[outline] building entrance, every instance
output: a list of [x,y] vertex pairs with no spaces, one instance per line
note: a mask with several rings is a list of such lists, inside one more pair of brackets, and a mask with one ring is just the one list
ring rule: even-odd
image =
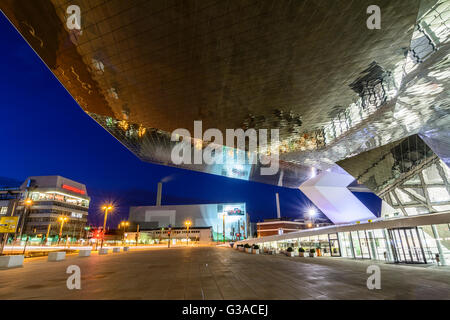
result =
[[388,229],[389,235],[391,240],[391,244],[395,263],[427,263],[422,245],[417,228],[406,228]]

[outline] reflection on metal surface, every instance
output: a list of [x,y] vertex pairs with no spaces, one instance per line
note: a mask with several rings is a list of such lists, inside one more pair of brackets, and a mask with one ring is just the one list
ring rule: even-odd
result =
[[337,164],[343,168],[353,176],[355,177],[358,182],[363,184],[379,195],[384,190],[415,168],[420,167],[431,158],[435,158],[434,152],[416,135],[414,135],[396,142],[360,154],[354,157],[340,161]]
[[450,168],[450,128],[444,125],[449,123],[450,115],[443,116],[442,120],[445,124],[441,126],[436,126],[432,128],[425,128],[421,131],[420,136],[440,159]]
[[360,97],[362,102],[362,106],[364,109],[372,105],[378,107],[385,103],[387,99],[387,92],[386,83],[390,76],[390,72],[385,71],[380,65],[374,61],[370,65],[367,69],[363,71],[361,76],[354,81],[350,86]]
[[396,210],[393,216],[401,215],[406,216],[430,213],[442,212],[450,210],[450,170],[439,158],[435,157],[430,161],[410,172],[406,178],[402,179],[383,191],[380,195],[389,205]]
[[[421,2],[422,16],[418,19],[409,50],[407,52],[405,60],[392,70],[393,90],[386,103],[378,109],[373,108],[364,114],[360,102],[353,104],[347,109],[339,114],[330,124],[325,126],[326,147],[321,150],[304,153],[293,153],[280,157],[285,160],[312,165],[325,170],[335,162],[360,153],[398,140],[409,135],[432,130],[437,135],[448,136],[450,125],[449,113],[450,109],[450,42],[450,27],[448,16],[450,12],[450,1],[446,0],[434,2],[431,7],[427,8],[425,2]],[[424,29],[433,40],[433,49],[424,54],[422,41],[417,41],[423,34]],[[439,157],[446,153],[448,158],[450,152],[445,152],[445,148],[440,148]],[[421,59],[411,58],[420,52]]]
[[[153,128],[145,128],[136,124],[129,123],[123,120],[118,120],[111,117],[106,117],[92,113],[87,113],[129,149],[144,161],[171,166],[234,178],[269,183],[285,187],[296,188],[303,182],[307,180],[311,177],[311,169],[308,167],[284,162],[280,160],[280,170],[276,175],[270,176],[261,175],[260,168],[267,166],[262,164],[259,157],[252,153],[223,146],[224,163],[211,165],[205,164],[184,164],[176,165],[172,163],[171,156],[172,149],[179,142],[171,141],[171,135],[163,131]],[[192,138],[183,140],[191,149],[191,155],[194,155],[194,148],[204,149],[208,144],[202,142]],[[243,164],[237,161],[240,153],[244,155],[245,163]],[[256,156],[257,163],[252,165],[252,158]]]
[[[280,165],[284,173],[270,177],[257,174],[260,164],[241,168],[230,162],[219,167],[199,165],[182,166],[189,169],[279,185],[297,187],[310,177],[311,167],[326,171],[336,162],[416,134],[427,137],[433,132],[433,141],[440,141],[435,132],[448,132],[450,103],[450,55],[449,0],[408,0],[383,2],[383,20],[392,22],[384,26],[382,32],[367,30],[362,18],[372,1],[334,2],[333,14],[329,14],[314,0],[296,1],[280,0],[268,5],[261,2],[188,1],[173,3],[162,1],[114,1],[98,3],[76,0],[69,3],[80,7],[82,17],[80,30],[68,30],[66,24],[68,3],[64,0],[2,0],[0,8],[84,110],[138,156],[146,161],[170,165],[170,132],[178,128],[186,128],[192,132],[194,120],[202,120],[206,128],[230,129],[237,128],[279,128],[281,142],[268,148],[267,155],[273,154],[276,147],[280,149]],[[206,148],[208,141],[194,141],[192,147]],[[436,154],[450,156],[443,148],[433,147],[441,150]]]
[[450,210],[450,169],[433,152],[431,148],[427,146],[417,134],[407,138],[361,154],[349,159],[338,162],[340,166],[356,177],[358,181],[371,189],[394,209],[393,215],[412,215],[441,212]]
[[35,31],[34,28],[25,21],[22,21],[20,22],[29,28],[29,32],[31,35],[33,37],[39,41],[40,43],[40,47],[43,48],[44,44],[43,40],[39,37],[37,36]]
[[303,183],[299,188],[334,224],[351,223],[358,221],[364,221],[376,219],[376,216],[361,202],[357,198],[347,187],[355,180],[352,176],[337,166],[332,169],[325,171]]
[[71,71],[75,76],[77,80],[81,85],[83,89],[87,90],[90,95],[93,92],[90,90],[91,86],[80,80],[80,76],[76,73],[73,66],[71,66]]

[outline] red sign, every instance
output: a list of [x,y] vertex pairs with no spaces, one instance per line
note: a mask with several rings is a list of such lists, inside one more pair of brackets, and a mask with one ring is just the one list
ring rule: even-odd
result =
[[62,187],[62,188],[76,193],[83,194],[84,196],[85,192],[85,191],[72,186],[67,185],[63,184]]
[[230,215],[243,215],[242,211],[238,208],[233,208],[235,209],[229,210],[228,209],[227,214]]

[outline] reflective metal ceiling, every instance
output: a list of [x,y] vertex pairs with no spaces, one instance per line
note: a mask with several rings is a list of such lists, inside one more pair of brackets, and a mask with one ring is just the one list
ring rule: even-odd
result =
[[[203,120],[203,128],[280,129],[281,172],[275,176],[259,176],[260,164],[239,168],[230,162],[220,166],[186,165],[182,167],[194,170],[292,187],[297,187],[311,175],[310,165],[324,170],[337,161],[425,130],[449,129],[450,0],[426,0],[378,1],[382,14],[382,30],[369,30],[366,26],[366,10],[372,1],[333,1],[329,0],[275,1],[169,0],[165,1],[81,0],[0,0],[0,8],[84,110],[143,160],[170,165],[171,144],[168,133],[177,128],[188,128],[192,133],[194,120]],[[78,5],[81,10],[81,30],[67,30],[68,5]]]

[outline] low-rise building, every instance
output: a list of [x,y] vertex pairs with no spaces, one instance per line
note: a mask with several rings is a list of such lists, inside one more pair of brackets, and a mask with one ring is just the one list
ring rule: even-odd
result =
[[272,219],[266,219],[262,222],[257,222],[257,238],[262,237],[275,235],[279,235],[300,230],[307,229],[315,227],[319,227],[326,226],[331,224],[324,219],[316,218],[314,220],[300,219],[293,220],[289,218],[276,218]]
[[180,227],[176,227],[174,228],[157,228],[149,230],[140,231],[139,233],[133,232],[125,233],[125,239],[127,243],[136,243],[136,239],[141,244],[153,244],[166,243],[170,240],[172,244],[186,244],[189,238],[189,243],[194,243],[205,244],[213,242],[213,234],[212,227],[197,227],[189,229]]

